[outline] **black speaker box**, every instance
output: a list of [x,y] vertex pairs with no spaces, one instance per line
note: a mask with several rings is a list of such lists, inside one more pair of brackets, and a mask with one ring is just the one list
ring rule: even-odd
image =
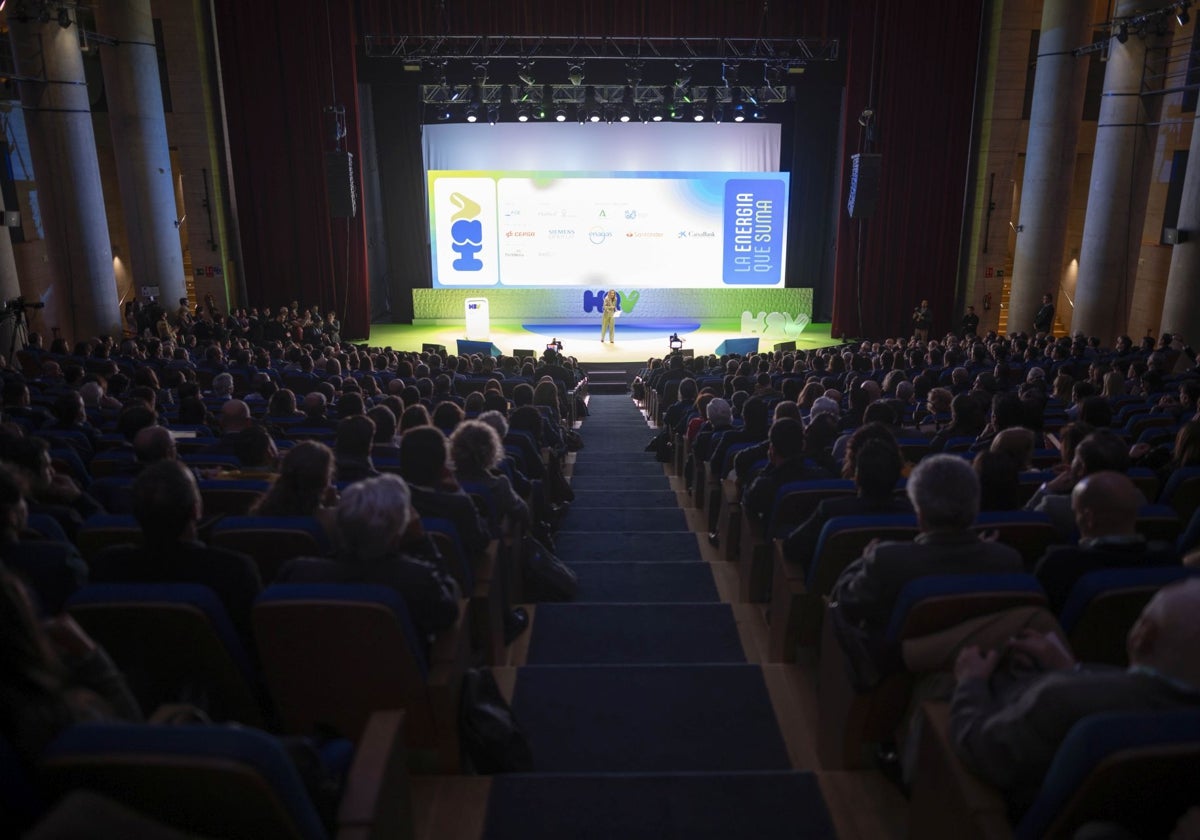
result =
[[325,153],[325,164],[330,216],[336,218],[354,218],[357,212],[357,191],[355,186],[353,157],[352,153],[335,151]]
[[869,218],[874,212],[878,193],[881,167],[881,154],[863,154],[852,155],[852,170],[847,208],[851,218]]
[[796,351],[796,341],[789,341],[791,342],[776,343],[773,348],[776,351]]

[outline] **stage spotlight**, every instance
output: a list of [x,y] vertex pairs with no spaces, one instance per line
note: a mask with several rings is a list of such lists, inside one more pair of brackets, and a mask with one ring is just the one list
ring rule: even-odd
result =
[[691,115],[693,121],[698,122],[704,121],[705,116],[703,103],[697,102],[692,105]]
[[1176,14],[1177,21],[1180,26],[1186,26],[1190,20],[1190,16],[1188,11],[1190,3],[1185,2],[1180,5]]
[[443,105],[438,107],[436,110],[436,115],[438,120],[443,121],[449,120],[452,115],[449,107]]
[[620,106],[618,114],[619,114],[618,118],[621,123],[628,123],[632,118],[632,111],[630,105],[624,104]]
[[487,109],[487,117],[489,125],[495,125],[499,118],[499,104],[490,104]]
[[474,102],[473,102],[468,105],[466,112],[466,121],[469,123],[473,123],[477,122],[479,115],[479,104]]
[[539,120],[544,120],[547,114],[545,106],[539,103],[533,107],[531,112],[534,119]]
[[755,120],[765,120],[766,114],[764,107],[760,105],[755,105],[751,113],[751,117]]
[[664,117],[663,111],[661,106],[654,106],[650,118],[652,122],[661,122]]
[[568,79],[571,85],[578,87],[582,85],[585,78],[583,64],[573,64],[569,67],[568,74]]
[[517,121],[522,123],[530,121],[531,113],[528,104],[523,103],[517,106]]
[[558,107],[554,113],[554,118],[556,122],[565,122],[567,117],[566,110],[562,107]]
[[743,104],[739,103],[733,106],[733,121],[739,123],[745,121],[745,108]]
[[587,120],[592,123],[598,123],[601,119],[601,114],[598,108],[594,107],[587,113]]

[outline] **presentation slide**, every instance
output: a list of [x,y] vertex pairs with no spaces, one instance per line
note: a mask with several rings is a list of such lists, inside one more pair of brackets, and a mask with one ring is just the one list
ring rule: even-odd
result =
[[788,184],[787,172],[562,172],[430,171],[427,178],[434,288],[543,287],[601,287],[686,288],[782,287],[784,279]]

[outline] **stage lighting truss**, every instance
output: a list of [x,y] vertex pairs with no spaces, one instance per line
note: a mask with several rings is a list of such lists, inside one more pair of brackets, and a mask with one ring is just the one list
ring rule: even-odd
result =
[[[722,104],[727,117],[735,119],[739,99],[743,118],[765,118],[768,106],[792,100],[791,86],[800,82],[808,64],[838,60],[839,40],[832,38],[695,38],[367,35],[364,39],[368,57],[401,59],[406,69],[418,69],[423,82],[422,99],[434,114],[449,106],[456,119],[463,119],[467,98],[462,91],[473,83],[480,87],[479,110],[496,103],[501,106],[500,119],[534,119],[537,104],[557,120],[559,110],[579,109],[591,88],[601,115],[612,105],[613,120],[648,121],[688,117],[692,105],[711,87],[717,92],[706,112]],[[1169,9],[1186,12],[1185,0],[1180,0]]]
[[488,83],[484,84],[440,84],[423,86],[423,99],[430,107],[428,112],[443,120],[482,121],[484,114],[494,107],[500,120],[533,121],[550,117],[559,122],[567,121],[572,113],[580,115],[580,122],[656,122],[685,119],[704,122],[718,112],[735,122],[766,119],[768,106],[792,101],[792,91],[788,86],[684,87],[649,85],[537,85]]

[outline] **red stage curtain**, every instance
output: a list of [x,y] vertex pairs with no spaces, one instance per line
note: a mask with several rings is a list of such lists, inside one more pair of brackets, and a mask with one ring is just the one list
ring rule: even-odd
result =
[[[944,332],[957,323],[954,303],[968,170],[982,7],[980,0],[855,0],[847,35],[848,70],[843,135],[843,170],[836,255],[833,328],[834,336],[879,336],[911,333],[911,312],[921,299],[928,299],[935,314],[934,334]],[[872,40],[877,26],[874,104],[879,139],[872,150],[882,154],[882,172],[875,215],[862,223],[849,219],[845,200],[849,191],[850,156],[859,150],[859,114],[870,102]]]
[[[366,337],[369,324],[365,221],[361,208],[353,220],[330,218],[323,154],[335,148],[333,118],[324,110],[336,103],[345,108],[347,133],[342,147],[355,155],[356,170],[361,164],[356,77],[354,10],[352,0],[297,4],[283,0],[214,0],[237,214],[249,305],[277,307],[293,300],[339,312],[345,337]],[[362,196],[362,180],[356,171],[356,190]]]

